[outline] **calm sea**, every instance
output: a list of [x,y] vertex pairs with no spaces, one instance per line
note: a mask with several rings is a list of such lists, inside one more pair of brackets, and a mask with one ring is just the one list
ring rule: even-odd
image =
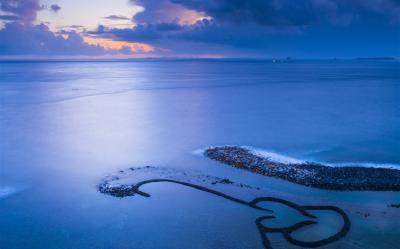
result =
[[[95,186],[103,176],[125,168],[146,165],[194,169],[264,187],[286,196],[305,196],[305,201],[333,201],[350,205],[378,206],[384,211],[388,203],[400,201],[400,193],[340,193],[311,189],[233,169],[194,155],[192,151],[212,145],[246,145],[298,159],[327,163],[339,166],[353,165],[400,168],[400,61],[290,61],[279,63],[264,61],[183,60],[179,61],[31,62],[0,62],[0,248],[118,248],[147,249],[226,248],[249,249],[262,248],[257,232],[253,227],[253,215],[217,199],[211,203],[207,194],[161,183],[152,189],[155,197],[151,200],[130,198],[117,199],[99,194]],[[382,217],[370,224],[358,216],[352,216],[356,228],[346,241],[345,248],[394,248],[399,240],[400,232],[390,218]]]

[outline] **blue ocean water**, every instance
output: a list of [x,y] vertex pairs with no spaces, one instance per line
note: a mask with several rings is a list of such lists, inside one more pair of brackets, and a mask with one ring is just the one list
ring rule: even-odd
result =
[[[103,176],[131,166],[151,165],[197,169],[209,173],[263,186],[284,196],[312,196],[311,201],[323,200],[375,207],[384,213],[389,202],[400,202],[400,195],[396,193],[338,193],[311,189],[233,169],[194,155],[193,150],[212,145],[246,145],[297,159],[328,163],[340,166],[347,165],[400,167],[400,61],[290,61],[279,63],[267,61],[232,60],[154,60],[150,61],[58,61],[0,62],[0,190],[0,228],[0,248],[256,248],[261,247],[257,232],[253,227],[253,214],[239,214],[243,210],[232,208],[226,213],[226,202],[214,200],[211,205],[207,195],[173,186],[160,184],[153,191],[160,194],[151,200],[135,199],[116,199],[99,194],[95,186]],[[393,220],[380,217],[378,223],[369,224],[357,216],[353,216],[360,229],[347,240],[346,248],[374,248],[385,240],[386,248],[394,248],[400,232],[393,232]],[[223,219],[234,214],[238,219],[224,223]],[[374,235],[377,224],[382,231]],[[359,238],[369,237],[363,245]],[[170,195],[180,199],[171,202]]]

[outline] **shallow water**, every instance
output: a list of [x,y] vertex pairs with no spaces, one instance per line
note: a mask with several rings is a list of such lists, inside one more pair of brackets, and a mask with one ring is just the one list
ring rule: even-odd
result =
[[[152,198],[135,197],[122,199],[101,195],[95,187],[104,176],[126,168],[145,165],[154,165],[172,168],[187,168],[261,187],[259,193],[225,189],[246,199],[261,195],[281,197],[302,204],[334,204],[344,209],[349,215],[353,224],[350,234],[329,248],[395,248],[400,241],[399,209],[387,208],[388,203],[400,203],[400,194],[391,192],[338,192],[313,189],[241,171],[206,159],[193,153],[197,149],[212,145],[247,145],[298,160],[309,160],[333,164],[386,165],[400,168],[400,62],[320,61],[296,61],[278,64],[256,61],[144,61],[138,62],[0,62],[0,193],[7,192],[7,196],[0,199],[0,248],[254,248],[263,248],[253,220],[260,214],[205,193],[166,183],[159,183],[144,187],[152,193]],[[274,240],[274,248],[288,248],[288,243],[278,236]]]

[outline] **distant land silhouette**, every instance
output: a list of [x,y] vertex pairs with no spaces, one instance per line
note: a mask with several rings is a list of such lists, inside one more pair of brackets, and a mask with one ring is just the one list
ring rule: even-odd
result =
[[396,60],[396,58],[394,57],[359,57],[361,58],[356,58],[356,60]]

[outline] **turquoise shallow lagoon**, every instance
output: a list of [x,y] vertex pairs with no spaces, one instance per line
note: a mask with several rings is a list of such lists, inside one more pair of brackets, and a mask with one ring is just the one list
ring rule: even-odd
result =
[[[152,198],[134,197],[121,199],[100,194],[96,186],[103,177],[131,167],[150,165],[184,170],[189,169],[259,187],[260,191],[224,186],[223,191],[247,200],[260,196],[276,196],[304,205],[335,205],[346,211],[352,222],[351,231],[346,237],[325,248],[397,248],[400,241],[400,209],[390,208],[387,204],[400,203],[400,192],[340,192],[314,189],[232,168],[197,155],[194,151],[212,145],[247,145],[288,158],[328,163],[337,166],[356,165],[400,168],[400,61],[293,61],[282,63],[272,63],[268,61],[244,61],[184,60],[180,61],[139,61],[67,62],[0,62],[0,249],[69,248],[119,248],[146,249],[227,248],[248,249],[263,248],[254,220],[263,214],[209,194],[168,183],[156,183],[142,188],[152,194]],[[308,232],[300,231],[297,236],[311,239],[330,232],[336,224],[327,222],[328,226]],[[293,248],[279,235],[272,237],[274,248]],[[274,207],[287,220],[292,219],[291,211],[280,207]],[[334,219],[328,215],[323,216],[327,221]]]

